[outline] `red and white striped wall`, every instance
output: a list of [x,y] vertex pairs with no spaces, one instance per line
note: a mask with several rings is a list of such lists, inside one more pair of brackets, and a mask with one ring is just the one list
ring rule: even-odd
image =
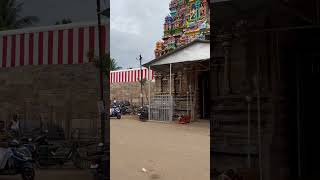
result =
[[[140,68],[136,68],[134,69],[128,69],[124,70],[112,71],[110,73],[110,83],[123,83],[134,82],[139,82],[137,81],[141,80],[141,72]],[[142,79],[152,80],[153,82],[154,78],[154,71],[150,70],[150,72],[146,67],[142,68]]]
[[[39,65],[62,64],[82,64],[90,61],[87,55],[89,51],[94,51],[97,56],[98,54],[98,26],[94,23],[88,23],[84,24],[70,24],[53,26],[33,28],[5,31],[0,31],[0,68],[6,68],[30,65]],[[103,24],[101,33],[102,37],[102,47],[107,53],[109,50],[109,26]]]

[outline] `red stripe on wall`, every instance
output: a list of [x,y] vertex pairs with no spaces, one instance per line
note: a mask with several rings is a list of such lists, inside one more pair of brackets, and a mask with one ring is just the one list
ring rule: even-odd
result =
[[121,72],[121,82],[124,82],[124,72]]
[[152,81],[154,78],[154,71],[152,69]]
[[106,50],[106,28],[107,27],[103,26],[101,28],[101,40],[102,38],[101,43],[101,49],[103,50],[103,54],[105,54]]
[[11,38],[11,67],[14,67],[15,66],[16,52],[15,54],[16,48],[16,35],[12,35]]
[[[95,28],[96,27],[93,26],[89,27],[89,50],[90,52],[94,52],[95,48]],[[91,62],[94,60],[91,58],[88,60]]]
[[122,82],[125,82],[125,72],[123,70],[122,75]]
[[133,70],[131,71],[132,77],[131,76],[132,81],[130,82],[134,82],[134,71]]
[[34,52],[33,54],[34,50],[34,35],[35,34],[31,33],[29,35],[29,65],[33,65],[33,58]]
[[3,44],[2,53],[3,51],[2,56],[2,67],[6,67],[7,55],[7,36],[4,36],[3,39]]
[[38,59],[39,65],[42,65],[43,63],[43,32],[41,32],[39,33],[38,46]]
[[21,34],[20,37],[20,66],[23,66],[24,64],[24,46],[25,41],[24,37],[25,39],[25,34]]
[[117,83],[120,82],[119,76],[119,72],[116,72],[117,82],[116,80]]
[[63,64],[63,30],[59,30],[58,33],[58,64]]
[[73,29],[69,29],[68,32],[68,64],[73,64]]
[[53,64],[53,31],[49,31],[48,36],[48,64]]
[[83,59],[84,45],[84,28],[79,28],[78,39],[79,40],[78,47],[78,60],[79,64],[82,64],[83,63]]

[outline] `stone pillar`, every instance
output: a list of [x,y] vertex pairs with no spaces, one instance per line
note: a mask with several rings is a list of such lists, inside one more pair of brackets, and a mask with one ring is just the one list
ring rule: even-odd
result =
[[[171,79],[171,91],[172,95],[175,95],[176,88],[175,85],[175,79],[177,78],[177,74],[176,73],[172,73],[171,76],[172,76]],[[170,74],[169,77],[170,79]]]
[[177,93],[181,95],[182,93],[182,73],[180,70],[177,74],[177,79],[179,80],[179,84],[177,85],[178,87],[179,92]]
[[224,41],[222,45],[224,50],[224,57],[225,61],[224,66],[224,72],[223,93],[224,95],[228,95],[228,94],[232,93],[231,84],[231,60],[230,56],[231,52],[231,44],[230,39],[226,39],[228,40]]
[[182,71],[181,78],[181,94],[187,95],[188,90],[189,92],[188,87],[188,74],[185,70],[183,73]]
[[169,81],[168,83],[169,79],[169,75],[163,75],[163,77],[161,82],[162,84],[161,85],[163,88],[164,84],[162,83],[166,82],[166,87],[162,89],[164,90],[161,90],[161,93],[169,93]]
[[252,71],[251,69],[253,68],[250,61],[252,61],[252,55],[250,54],[252,50],[249,45],[248,35],[244,35],[240,37],[240,41],[241,43],[244,47],[245,54],[244,58],[243,73],[245,73],[245,76],[241,83],[241,85],[240,92],[247,95],[251,95],[254,88],[253,86]]
[[160,73],[156,72],[155,73],[154,77],[155,75],[155,92],[157,93],[161,92],[161,81],[162,77]]

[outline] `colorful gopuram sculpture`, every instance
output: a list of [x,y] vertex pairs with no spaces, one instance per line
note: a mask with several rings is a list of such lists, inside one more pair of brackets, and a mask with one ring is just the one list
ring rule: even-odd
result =
[[169,5],[170,14],[165,18],[164,27],[164,34],[162,40],[157,42],[156,45],[155,54],[156,58],[165,54],[179,47],[187,44],[196,39],[205,39],[206,34],[210,34],[210,17],[209,6],[207,0],[172,0]]

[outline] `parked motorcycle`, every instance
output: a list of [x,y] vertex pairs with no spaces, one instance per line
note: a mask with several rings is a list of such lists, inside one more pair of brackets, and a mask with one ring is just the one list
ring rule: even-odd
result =
[[23,180],[34,180],[35,176],[35,172],[33,164],[34,162],[32,158],[32,156],[28,148],[22,145],[18,142],[18,141],[14,140],[13,141],[9,143],[9,147],[7,148],[2,148],[2,155],[0,163],[0,175],[17,175],[21,174]]
[[121,119],[121,111],[119,107],[114,105],[113,104],[111,109],[110,107],[110,117],[116,117],[117,119]]
[[80,164],[81,164],[80,154],[78,150],[78,145],[75,141],[70,144],[54,144],[40,145],[37,152],[38,154],[37,160],[39,161],[39,165],[42,166],[58,165],[61,166],[68,162],[73,162],[74,166],[78,168],[81,168]]
[[32,155],[33,160],[34,158],[35,163],[38,167],[40,166],[39,163],[39,152],[38,152],[40,144],[41,145],[49,145],[49,143],[47,137],[47,132],[44,133],[35,137],[25,137],[21,138],[21,144],[22,144],[27,148],[28,148]]
[[148,110],[149,112],[148,106],[142,106],[144,107],[140,107],[138,111],[138,115],[141,122],[142,120],[144,122],[148,120]]

